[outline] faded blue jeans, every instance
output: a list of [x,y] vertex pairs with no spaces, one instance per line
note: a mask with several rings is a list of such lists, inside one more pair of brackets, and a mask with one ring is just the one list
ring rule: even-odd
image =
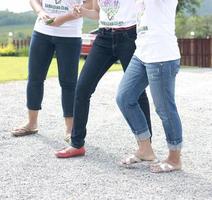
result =
[[117,103],[126,120],[135,136],[137,140],[145,140],[150,138],[150,133],[145,116],[143,112],[140,108],[138,103],[138,99],[148,85],[150,86],[150,90],[157,113],[162,121],[163,126],[166,136],[167,143],[170,150],[180,150],[182,147],[182,130],[181,121],[177,109],[175,102],[175,79],[180,67],[180,60],[176,60],[164,62],[156,63],[145,63],[140,60],[135,56],[133,56],[120,84],[117,96]]

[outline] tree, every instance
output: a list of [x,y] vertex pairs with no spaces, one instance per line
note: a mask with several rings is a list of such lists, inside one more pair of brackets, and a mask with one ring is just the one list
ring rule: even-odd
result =
[[[193,37],[198,38],[204,38],[211,37],[212,35],[212,16],[192,16],[178,15],[176,22],[176,34],[178,38],[189,38]],[[195,35],[191,35],[191,31],[195,33]]]
[[200,5],[203,0],[178,0],[178,7],[177,11],[181,13],[186,13],[195,14],[196,10]]

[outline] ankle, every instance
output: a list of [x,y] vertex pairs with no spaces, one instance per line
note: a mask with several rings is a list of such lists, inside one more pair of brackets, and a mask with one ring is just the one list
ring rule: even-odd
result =
[[138,142],[139,148],[137,151],[137,155],[138,154],[145,157],[146,158],[150,159],[151,160],[155,159],[156,157],[153,150],[151,145],[150,140],[146,141],[142,142],[144,141],[140,142]]
[[36,124],[38,123],[34,123],[30,122],[25,126],[28,127],[30,129],[36,129],[38,125]]
[[71,131],[72,132],[70,129],[66,129],[66,133],[67,135],[71,135]]
[[168,159],[164,161],[174,166],[181,166],[182,164],[180,159],[172,159],[168,158]]
[[167,157],[167,162],[172,163],[170,164],[181,165],[181,155],[180,151],[172,151],[171,153],[170,151],[168,158]]

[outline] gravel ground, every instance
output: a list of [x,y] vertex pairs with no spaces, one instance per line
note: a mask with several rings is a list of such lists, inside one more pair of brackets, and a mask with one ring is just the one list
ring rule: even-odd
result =
[[[207,200],[212,199],[212,83],[212,69],[190,69],[182,69],[178,77],[176,96],[180,114],[182,119],[184,132],[183,171],[169,174],[150,174],[147,164],[139,164],[130,169],[121,168],[116,164],[119,160],[135,150],[136,143],[128,127],[122,117],[115,103],[115,93],[119,82],[122,76],[122,72],[115,72],[107,73],[100,83],[92,99],[88,127],[88,134],[86,142],[87,153],[85,157],[61,160],[55,158],[53,153],[55,149],[62,148],[65,144],[63,140],[64,127],[60,102],[60,92],[57,79],[53,78],[46,81],[46,91],[40,118],[39,134],[20,138],[11,138],[9,130],[21,124],[26,120],[25,93],[26,81],[11,82],[0,85],[0,200],[116,200],[174,200],[189,199]],[[153,145],[159,159],[163,159],[167,151],[164,135],[160,121],[155,112],[150,97],[154,136]]]

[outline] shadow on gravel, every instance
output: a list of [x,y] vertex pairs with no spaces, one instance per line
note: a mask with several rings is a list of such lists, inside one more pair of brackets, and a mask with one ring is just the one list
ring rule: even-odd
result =
[[119,155],[107,152],[99,147],[89,145],[85,145],[88,151],[87,156],[82,159],[81,161],[93,166],[97,167],[107,173],[112,177],[120,176],[124,176],[128,179],[132,181],[133,180],[141,180],[143,185],[148,184],[152,184],[154,188],[161,187],[163,188],[164,192],[170,193],[170,191],[173,195],[177,195],[181,192],[190,191],[191,199],[193,195],[198,196],[202,199],[212,199],[212,182],[203,177],[197,172],[196,174],[185,171],[184,170],[171,173],[152,174],[149,170],[149,163],[145,162],[136,164],[132,166],[128,167],[122,167],[117,164],[120,158]]
[[45,144],[56,150],[59,149],[63,148],[64,147],[64,143],[62,142],[57,141],[59,140],[54,140],[51,138],[44,135],[42,135],[38,133],[39,134],[34,135],[34,137],[35,137],[40,141]]

